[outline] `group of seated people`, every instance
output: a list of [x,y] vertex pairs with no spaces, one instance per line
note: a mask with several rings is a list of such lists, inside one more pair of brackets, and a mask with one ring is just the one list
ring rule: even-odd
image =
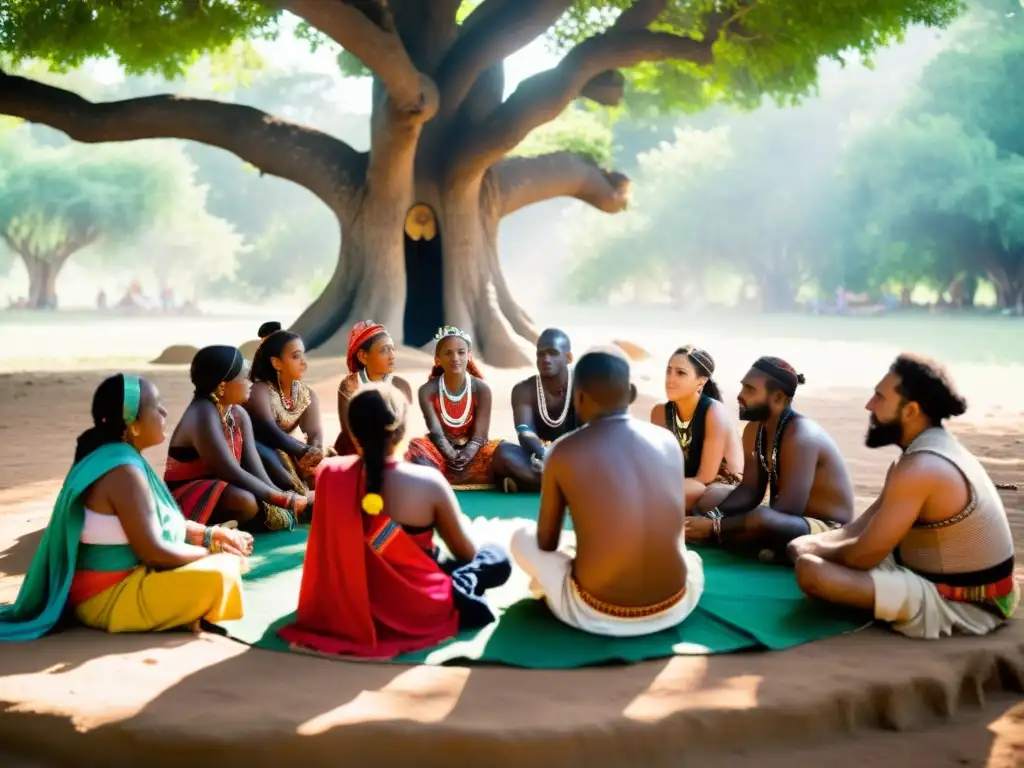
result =
[[[574,362],[569,338],[556,328],[543,331],[537,343],[537,374],[513,386],[511,400],[517,443],[490,439],[491,391],[473,361],[471,336],[454,326],[437,331],[433,370],[415,395],[427,426],[427,436],[405,439],[413,388],[396,374],[395,344],[384,326],[366,321],[351,329],[346,376],[337,389],[341,434],[326,450],[317,396],[302,380],[307,367],[302,339],[274,324],[265,324],[251,368],[234,347],[204,347],[190,366],[195,395],[171,435],[165,476],[161,480],[140,453],[164,441],[166,413],[154,384],[136,376],[116,375],[102,382],[93,401],[93,427],[84,433],[47,530],[15,604],[0,609],[0,640],[38,638],[70,611],[84,624],[114,632],[158,630],[240,618],[243,608],[241,576],[256,531],[289,529],[308,520],[311,526],[296,619],[279,633],[292,644],[330,653],[385,658],[426,647],[497,619],[484,593],[508,581],[514,560],[559,620],[584,632],[621,637],[649,634],[678,625],[696,608],[705,586],[702,559],[686,542],[794,565],[797,583],[810,597],[862,610],[911,638],[988,633],[1006,622],[1019,602],[1012,535],[1000,496],[984,468],[945,427],[945,420],[965,413],[966,403],[940,363],[907,353],[896,358],[869,398],[867,446],[900,448],[876,502],[856,517],[852,482],[841,452],[824,429],[792,406],[803,376],[781,358],[761,357],[743,377],[737,401],[742,435],[720,397],[712,355],[694,346],[681,347],[667,361],[664,403],[654,406],[648,422],[629,415],[637,395],[627,358],[617,347],[594,349]],[[537,521],[511,535],[511,558],[499,544],[475,545],[452,488],[481,486],[540,494]],[[572,544],[563,544],[566,511],[573,522]]]

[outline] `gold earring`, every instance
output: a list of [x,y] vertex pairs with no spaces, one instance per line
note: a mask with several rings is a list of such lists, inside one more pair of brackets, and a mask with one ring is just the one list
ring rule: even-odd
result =
[[139,430],[137,426],[133,425],[130,427],[130,431],[132,436],[137,438],[139,435]]

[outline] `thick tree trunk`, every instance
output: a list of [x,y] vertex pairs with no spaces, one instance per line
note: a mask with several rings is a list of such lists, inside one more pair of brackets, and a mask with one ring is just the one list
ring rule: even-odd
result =
[[348,332],[353,324],[361,320],[372,320],[386,325],[400,343],[406,293],[402,227],[405,213],[403,201],[364,194],[357,195],[349,209],[336,212],[342,229],[342,243],[337,267],[324,291],[299,318],[291,329],[302,336],[309,348],[315,348],[325,354],[344,354],[347,349]]
[[414,204],[427,204],[435,214],[443,268],[443,312],[430,328],[416,328],[417,338],[431,337],[440,325],[456,325],[472,335],[475,355],[498,367],[516,367],[530,363],[526,345],[537,340],[532,322],[512,298],[500,270],[497,252],[498,210],[481,192],[480,185],[457,188],[427,180],[397,195],[366,190],[347,208],[337,213],[343,234],[338,266],[324,291],[291,328],[303,336],[308,346],[326,354],[344,354],[350,328],[356,321],[371,319],[387,326],[397,341],[406,343],[406,303],[430,304],[437,298],[426,293],[431,287],[421,281],[407,283],[405,217]]
[[56,279],[65,262],[64,259],[49,260],[33,256],[22,256],[29,276],[29,288],[27,304],[28,308],[39,310],[56,310],[58,305],[56,290]]

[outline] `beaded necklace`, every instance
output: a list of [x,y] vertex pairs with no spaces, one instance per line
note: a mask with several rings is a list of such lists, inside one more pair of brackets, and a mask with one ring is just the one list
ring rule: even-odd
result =
[[236,456],[235,445],[235,420],[232,408],[231,406],[227,406],[222,409],[218,398],[215,394],[211,394],[210,398],[214,404],[217,410],[233,455]]
[[773,502],[778,493],[779,461],[779,452],[782,435],[785,428],[793,413],[792,409],[787,407],[780,417],[776,427],[771,459],[770,468],[767,459],[765,440],[765,429],[763,423],[759,428],[756,438],[755,449],[761,465],[769,477],[770,503]]
[[[371,380],[366,372],[365,368],[358,370],[357,377],[361,384],[367,384],[372,383],[373,380]],[[391,378],[392,374],[384,374],[380,380],[381,383],[387,383]]]
[[667,407],[671,414],[670,428],[678,442],[685,455],[692,442],[692,433],[690,429],[692,418],[684,421],[680,416],[678,409],[675,404],[670,402]]
[[[464,426],[470,418],[472,413],[472,397],[471,376],[466,376],[465,385],[461,393],[453,396],[446,388],[443,374],[438,377],[439,401],[439,408],[442,421],[451,428],[458,428]],[[451,415],[446,407],[446,403],[457,405],[465,401],[460,414],[455,416]]]
[[561,427],[564,423],[568,415],[572,401],[572,392],[573,370],[569,367],[567,386],[565,394],[565,400],[562,411],[557,420],[550,417],[547,405],[546,394],[543,388],[540,375],[536,376],[536,386],[538,407],[540,418],[548,427],[555,428]]

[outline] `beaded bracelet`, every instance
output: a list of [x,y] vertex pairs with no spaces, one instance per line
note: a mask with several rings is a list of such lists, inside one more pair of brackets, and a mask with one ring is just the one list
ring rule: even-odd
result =
[[712,521],[712,532],[717,542],[721,544],[721,526],[724,515],[717,506],[707,513],[707,515]]

